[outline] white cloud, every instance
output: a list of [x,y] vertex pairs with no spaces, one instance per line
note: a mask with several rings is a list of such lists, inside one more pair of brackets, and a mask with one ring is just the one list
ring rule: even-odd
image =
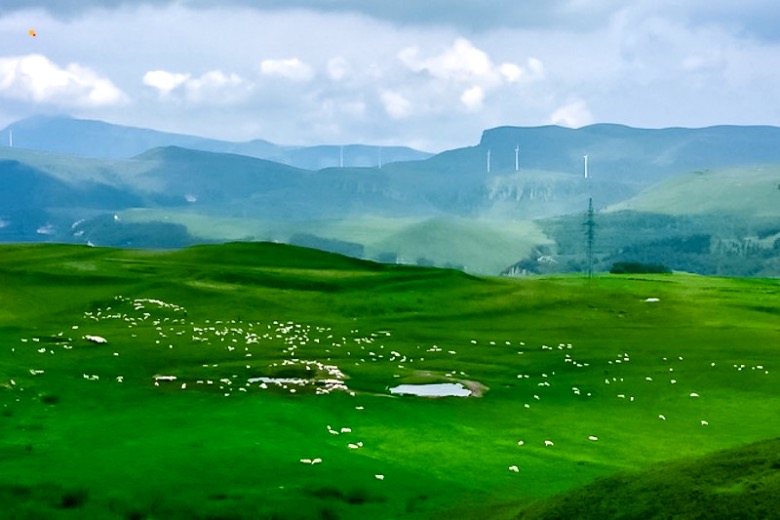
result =
[[498,69],[500,73],[506,81],[510,83],[514,83],[520,80],[523,75],[523,71],[520,67],[515,64],[511,63],[505,63],[500,65]]
[[422,50],[434,47],[429,41],[425,46],[406,47],[396,54],[401,71],[388,67],[390,81],[396,82],[394,92],[404,92],[406,100],[416,108],[414,113],[431,120],[454,112],[469,112],[482,119],[486,127],[496,121],[503,123],[508,112],[500,107],[513,106],[512,113],[519,113],[515,108],[522,103],[540,105],[540,100],[532,100],[534,84],[545,80],[545,72],[541,59],[528,57],[525,64],[518,64],[509,56],[504,56],[504,60],[497,62],[484,50],[465,38],[455,38],[451,44],[433,52]]
[[253,85],[234,73],[226,73],[220,70],[209,71],[197,77],[193,77],[191,73],[177,73],[161,70],[147,71],[143,77],[143,83],[158,90],[163,98],[167,98],[174,93],[178,94],[177,100],[182,99],[192,103],[201,104],[229,104],[245,100],[253,89]]
[[485,95],[484,90],[479,86],[472,86],[463,92],[460,98],[461,103],[470,111],[474,111],[482,108]]
[[188,80],[185,85],[189,99],[196,101],[207,101],[215,103],[222,103],[236,101],[242,99],[247,92],[252,88],[241,77],[234,73],[227,74],[219,70],[213,70],[203,74],[199,77]]
[[386,113],[393,119],[400,119],[408,117],[411,113],[412,106],[410,101],[401,93],[393,91],[386,90],[381,92],[380,97]]
[[527,83],[544,79],[544,67],[540,59],[531,57],[524,67],[512,62],[505,62],[496,66],[488,53],[478,48],[466,38],[457,38],[450,47],[438,54],[423,58],[418,47],[408,47],[399,52],[397,57],[407,68],[416,73],[425,73],[435,79],[450,83],[466,83],[471,85],[472,96],[477,95],[472,86],[480,86],[484,96],[485,90],[523,81]]
[[457,38],[451,47],[438,54],[427,58],[420,57],[420,50],[416,47],[408,47],[399,52],[398,57],[408,68],[416,72],[426,72],[433,77],[440,79],[466,82],[477,79],[492,80],[495,75],[494,67],[487,53],[477,48],[468,40],[464,38]]
[[143,83],[148,86],[158,89],[161,94],[167,94],[187,81],[191,77],[190,74],[180,73],[174,73],[162,70],[147,71],[143,78]]
[[574,128],[578,128],[593,123],[593,118],[587,105],[583,100],[575,100],[564,105],[555,110],[550,117],[550,123]]
[[262,61],[259,68],[264,75],[280,77],[294,81],[305,82],[311,80],[314,75],[312,68],[307,64],[298,58],[291,58],[287,59],[267,59]]
[[63,68],[38,53],[29,55],[0,58],[0,96],[23,101],[73,107],[98,107],[122,103],[126,98],[123,92],[108,79],[100,76],[89,68],[72,62]]

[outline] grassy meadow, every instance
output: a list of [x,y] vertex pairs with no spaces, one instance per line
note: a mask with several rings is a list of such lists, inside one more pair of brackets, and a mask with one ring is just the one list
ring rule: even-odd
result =
[[[565,276],[512,279],[474,277],[458,271],[378,264],[281,244],[239,243],[163,252],[122,250],[54,245],[21,245],[0,247],[0,518],[324,518],[512,518],[552,497],[613,476],[680,459],[700,457],[779,436],[780,279],[719,279],[682,274],[635,276]],[[400,383],[459,382],[476,391],[473,397],[428,398],[391,395],[388,389]]]

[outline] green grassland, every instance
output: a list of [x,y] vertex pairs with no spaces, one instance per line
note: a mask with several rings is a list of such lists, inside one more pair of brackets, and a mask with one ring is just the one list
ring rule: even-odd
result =
[[[478,277],[452,270],[378,264],[307,249],[268,243],[238,243],[161,252],[46,245],[0,247],[0,518],[512,518],[543,500],[604,478],[777,437],[780,430],[777,354],[780,347],[780,282],[776,279],[732,279],[683,275],[538,277],[520,280]],[[461,382],[483,390],[481,397],[424,398],[389,395],[389,386],[424,382]],[[105,344],[88,341],[87,336],[105,337]]]
[[305,232],[326,239],[348,242],[362,247],[364,258],[384,260],[389,257],[400,263],[457,267],[473,273],[499,273],[518,259],[528,255],[534,247],[552,242],[535,222],[529,221],[468,218],[453,216],[429,217],[389,217],[362,215],[344,219],[291,221],[285,222],[238,217],[224,217],[201,215],[190,211],[135,209],[121,212],[123,222],[146,223],[160,221],[184,225],[190,234],[200,240],[243,240],[248,238],[289,243],[296,233]]
[[753,166],[746,166],[691,172],[665,180],[643,191],[631,198],[609,207],[608,211],[630,210],[675,215],[725,214],[733,216],[761,218],[777,218],[780,214],[780,164],[761,164]]
[[729,450],[723,450],[704,457],[655,464],[648,470],[632,473],[623,473],[599,480],[582,488],[542,502],[525,510],[519,518],[526,520],[571,518],[600,520],[606,518],[635,518],[639,519],[684,518],[708,519],[713,518],[769,519],[778,517],[780,511],[780,437]]

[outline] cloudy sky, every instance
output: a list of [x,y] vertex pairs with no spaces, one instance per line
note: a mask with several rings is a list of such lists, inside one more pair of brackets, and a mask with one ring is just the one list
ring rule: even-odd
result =
[[59,114],[231,140],[267,139],[279,144],[404,144],[434,152],[477,143],[483,129],[504,125],[529,126],[552,124],[577,127],[597,122],[612,122],[650,128],[723,124],[780,124],[780,2],[773,0],[427,0],[3,0],[0,9],[0,127],[34,114]]

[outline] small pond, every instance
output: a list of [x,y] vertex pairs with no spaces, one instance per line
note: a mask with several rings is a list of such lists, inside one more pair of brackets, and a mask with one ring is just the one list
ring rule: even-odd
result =
[[404,384],[393,387],[389,389],[391,394],[408,395],[413,395],[427,397],[443,397],[448,396],[467,397],[472,394],[471,390],[459,383],[440,383],[436,384]]

